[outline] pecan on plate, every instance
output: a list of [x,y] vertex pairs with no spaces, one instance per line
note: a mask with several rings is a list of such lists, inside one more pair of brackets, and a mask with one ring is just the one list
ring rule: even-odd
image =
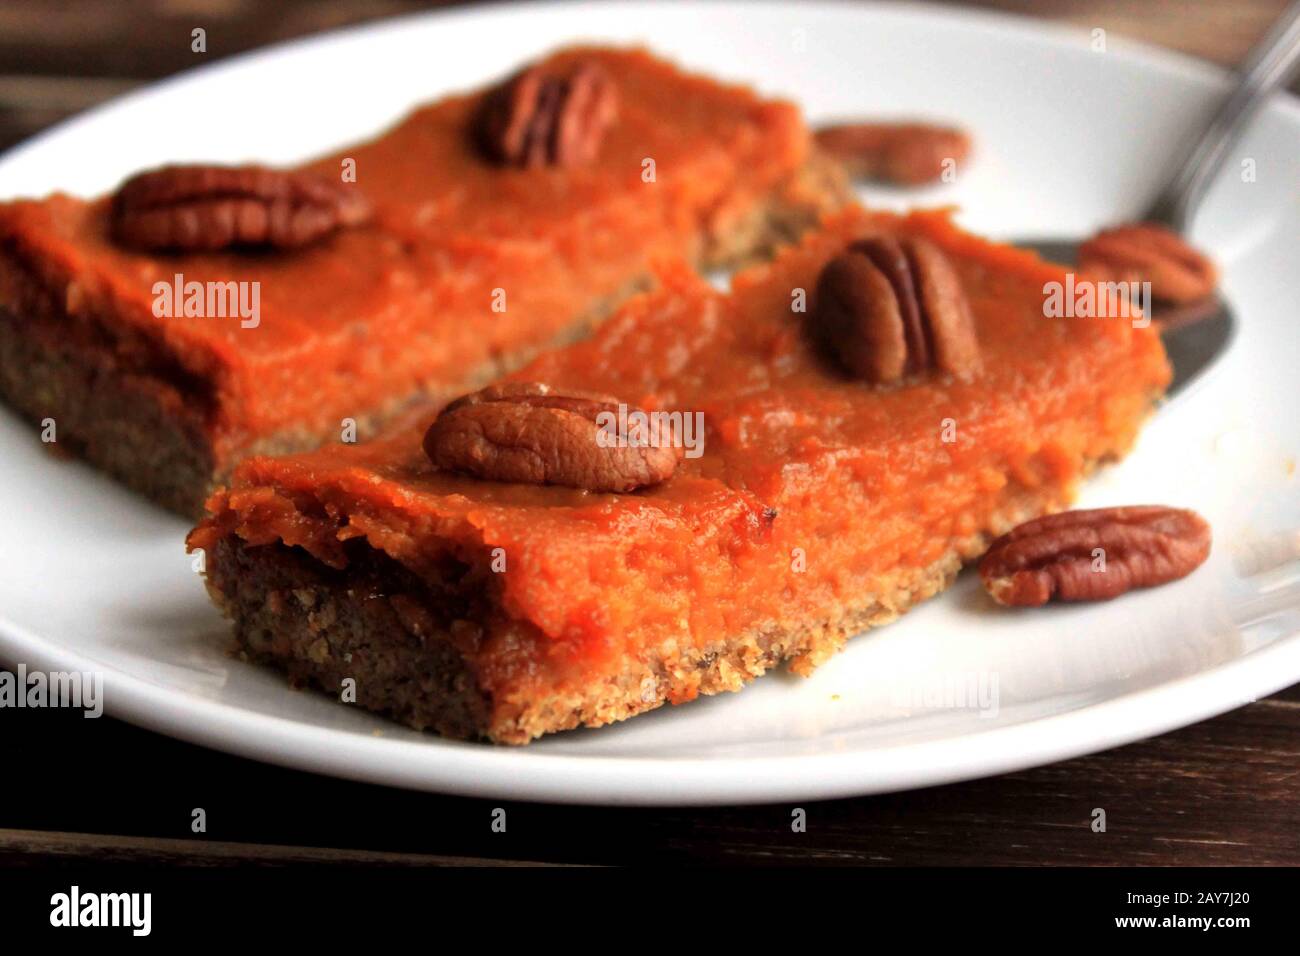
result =
[[1206,560],[1211,546],[1211,530],[1203,518],[1191,511],[1159,506],[1129,506],[1065,512],[1027,521],[993,542],[978,568],[986,590],[998,603],[1013,606],[1039,606],[1050,600],[1083,601],[1111,599],[1132,589],[1156,586],[1186,576]]
[[1217,269],[1212,261],[1167,227],[1154,223],[1138,222],[1105,229],[1079,246],[1079,269],[1102,281],[1151,282],[1151,298],[1156,302],[1181,305],[1205,299],[1213,293],[1217,283]]
[[136,174],[120,186],[112,201],[110,225],[114,240],[124,246],[148,250],[211,251],[236,246],[298,247],[313,242],[342,227],[357,225],[369,217],[370,207],[356,187],[298,171],[277,170],[259,166],[175,165]]
[[913,122],[909,123],[847,123],[821,127],[814,134],[815,142],[821,150],[839,161],[854,178],[878,180],[899,185],[920,185],[940,179],[949,160],[955,165],[964,162],[971,150],[971,138],[960,129]]
[[921,238],[880,236],[859,240],[825,266],[818,281],[810,325],[814,338],[856,376],[877,384],[891,383],[933,368],[964,379],[979,373],[982,366],[973,317],[960,280],[945,254],[935,245]]
[[423,447],[430,460],[441,469],[466,473],[485,480],[563,485],[595,492],[625,492],[664,481],[670,477],[683,454],[681,447],[665,445],[649,446],[599,440],[601,431],[614,436],[597,422],[602,412],[618,416],[619,400],[605,395],[557,392],[545,384],[524,382],[494,385],[454,401],[442,411],[424,436]]
[[617,119],[618,91],[606,72],[598,64],[583,62],[562,73],[536,66],[525,69],[485,95],[473,120],[473,134],[487,157],[502,164],[528,168],[545,166],[564,167],[586,165],[597,157],[607,128]]

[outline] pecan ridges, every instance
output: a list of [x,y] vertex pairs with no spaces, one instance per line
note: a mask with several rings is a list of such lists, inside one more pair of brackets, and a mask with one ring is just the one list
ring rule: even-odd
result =
[[1204,299],[1213,293],[1217,283],[1217,269],[1211,260],[1176,233],[1159,224],[1142,222],[1121,225],[1102,231],[1079,246],[1079,269],[1101,281],[1150,282],[1152,300],[1180,305]]
[[529,168],[545,166],[563,167],[587,165],[596,159],[605,134],[618,115],[618,94],[612,80],[598,64],[583,62],[564,73],[541,67],[527,68],[484,96],[474,120],[474,134],[482,150],[490,159],[503,164]]
[[1207,559],[1212,541],[1209,525],[1195,512],[1161,506],[1132,506],[1064,512],[1028,521],[994,541],[978,567],[985,589],[999,604],[1036,607],[1050,600],[1081,601],[1110,599],[1135,588],[1151,587],[1184,577]]
[[619,401],[611,396],[572,392],[558,393],[545,384],[524,382],[490,386],[447,405],[427,431],[422,445],[429,459],[440,468],[494,481],[563,485],[595,492],[625,492],[662,482],[671,476],[683,452],[676,446],[619,447],[599,443],[597,418],[602,412],[618,416]]
[[110,225],[114,241],[129,247],[149,250],[210,251],[239,246],[298,247],[317,240],[338,229],[362,223],[370,215],[369,205],[356,187],[299,171],[278,170],[260,166],[189,165],[164,167],[134,175],[119,188],[112,202]]
[[819,277],[811,320],[814,338],[851,373],[875,384],[886,384],[933,369],[962,378],[970,378],[983,368],[972,313],[959,278],[943,251],[922,238],[880,236],[857,241],[828,263]]

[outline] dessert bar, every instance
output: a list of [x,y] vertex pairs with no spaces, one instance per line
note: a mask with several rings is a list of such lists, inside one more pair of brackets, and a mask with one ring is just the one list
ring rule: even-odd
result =
[[[240,466],[188,543],[205,552],[209,592],[231,618],[242,650],[336,696],[351,678],[359,705],[448,736],[521,744],[548,732],[611,723],[659,706],[735,689],[779,664],[806,675],[864,629],[885,623],[949,585],[961,566],[1014,524],[1065,507],[1090,469],[1125,454],[1170,378],[1156,329],[1128,320],[1045,316],[1043,285],[1063,279],[1065,268],[962,232],[940,211],[897,216],[849,208],[770,263],[736,275],[729,293],[718,292],[683,265],[663,269],[657,289],[630,300],[589,339],[549,353],[488,389],[365,444],[294,456],[253,458]],[[613,406],[701,418],[704,443],[671,456],[582,437],[583,422],[608,414]],[[873,350],[855,350],[854,334],[873,342]]]
[[550,345],[579,337],[623,298],[649,284],[656,259],[683,257],[700,268],[731,267],[799,234],[849,195],[839,168],[817,158],[796,106],[686,73],[640,50],[578,48],[561,51],[484,92],[454,96],[418,110],[382,137],[292,170],[211,166],[161,168],[131,179],[115,195],[87,201],[64,194],[0,204],[0,394],[38,427],[53,424],[55,440],[157,501],[190,515],[237,461],[253,453],[281,453],[364,437],[420,402],[435,401],[504,373]]

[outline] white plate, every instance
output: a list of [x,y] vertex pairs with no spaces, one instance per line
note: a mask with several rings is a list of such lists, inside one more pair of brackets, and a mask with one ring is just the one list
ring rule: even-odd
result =
[[[55,461],[11,414],[0,415],[5,511],[0,552],[0,656],[33,668],[103,671],[107,712],[151,729],[235,753],[318,772],[429,790],[505,798],[635,804],[714,803],[801,800],[907,788],[996,773],[1103,749],[1205,718],[1300,680],[1300,561],[1257,574],[1250,562],[1300,528],[1300,419],[1297,414],[1300,193],[1300,108],[1283,98],[1263,113],[1204,208],[1195,237],[1226,264],[1225,290],[1245,321],[1232,353],[1207,379],[1159,413],[1130,458],[1089,485],[1082,504],[1157,502],[1195,507],[1213,522],[1217,542],[1208,564],[1183,581],[1106,604],[1017,613],[994,612],[969,574],[947,594],[849,647],[807,681],[773,674],[743,692],[665,709],[615,727],[564,734],[518,750],[451,742],[420,735],[309,692],[290,692],[280,676],[225,657],[226,626],[209,604],[183,550],[184,523],[151,507],[80,464]],[[974,132],[979,153],[957,183],[914,194],[872,192],[872,202],[960,203],[964,224],[995,236],[1078,234],[1136,212],[1158,181],[1164,156],[1223,88],[1223,74],[1193,61],[1107,37],[1106,52],[1094,52],[1090,35],[1015,19],[917,6],[570,5],[478,9],[401,19],[239,57],[125,98],[44,134],[0,161],[4,194],[107,190],[131,171],[169,159],[296,160],[379,130],[418,100],[487,80],[554,46],[580,38],[642,41],[691,65],[799,99],[812,117],[921,113],[958,120]],[[983,686],[990,706],[958,707],[957,688]],[[1253,159],[1256,181],[1243,182],[1237,168]]]

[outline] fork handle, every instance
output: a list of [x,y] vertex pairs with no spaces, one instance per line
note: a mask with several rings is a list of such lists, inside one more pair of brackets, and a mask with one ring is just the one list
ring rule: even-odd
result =
[[1293,0],[1270,31],[1248,54],[1241,68],[1238,84],[1222,103],[1199,140],[1144,216],[1146,220],[1164,223],[1182,234],[1186,232],[1211,181],[1227,160],[1230,150],[1240,139],[1248,122],[1276,89],[1288,82],[1300,60],[1300,0]]

